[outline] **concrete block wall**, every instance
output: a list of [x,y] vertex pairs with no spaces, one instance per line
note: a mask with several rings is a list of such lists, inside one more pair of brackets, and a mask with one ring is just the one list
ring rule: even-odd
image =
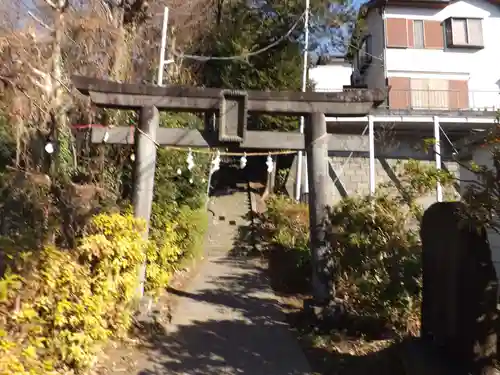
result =
[[[425,148],[425,139],[430,137],[424,134],[397,136],[382,132],[375,137],[375,172],[376,186],[383,183],[393,182],[397,184],[397,177],[400,172],[398,164],[402,164],[410,159],[415,159],[425,163],[435,164],[433,153]],[[330,175],[333,184],[337,177],[337,181],[330,189],[332,193],[332,203],[338,201],[345,195],[369,195],[369,161],[368,152],[351,153],[346,147],[345,151],[331,152],[329,160],[331,166]],[[458,164],[450,161],[452,150],[448,143],[443,142],[441,148],[445,167],[459,178],[460,172]],[[296,157],[291,166],[286,185],[288,193],[293,197],[295,189]],[[453,200],[459,198],[459,192],[454,188],[443,189],[443,195],[446,200]],[[436,201],[436,195],[434,192],[427,197],[423,198],[421,202],[425,208]],[[368,136],[355,136],[360,143],[360,149],[368,147]],[[302,181],[307,179],[304,161]]]
[[[369,158],[365,157],[351,157],[351,158],[335,156],[331,158],[331,164],[344,188],[348,195],[369,195]],[[376,185],[390,182],[397,177],[401,170],[401,166],[397,162],[404,163],[404,159],[393,159],[377,158],[375,161],[375,171]],[[458,198],[458,193],[453,187],[443,190],[444,199],[453,199]],[[446,162],[445,165],[447,169],[458,177],[460,172],[458,163],[453,162]],[[334,202],[342,198],[342,192],[337,183],[333,190],[333,198]],[[430,196],[423,199],[422,204],[426,207],[435,202],[436,198],[435,194],[431,194]],[[420,161],[423,163],[428,163],[434,165],[434,161]]]
[[[343,196],[362,195],[369,195],[369,158],[366,156],[354,156],[350,158],[347,156],[334,156],[329,159],[331,165],[330,174],[332,184],[331,188],[332,194],[332,204],[340,200]],[[375,170],[376,186],[393,181],[393,185],[397,185],[397,177],[401,170],[401,165],[409,159],[385,158],[376,158],[375,163]],[[295,183],[296,161],[295,159],[291,166],[286,185],[289,195],[294,197]],[[455,187],[450,187],[443,190],[443,195],[446,200],[454,200],[459,198],[459,193]],[[458,178],[460,177],[460,169],[458,164],[454,162],[444,162],[444,166]],[[421,204],[426,208],[436,201],[436,195],[434,192],[420,200]],[[422,160],[421,163],[435,164],[434,160]],[[302,180],[306,179],[306,170],[304,166]],[[397,189],[394,189],[394,193],[398,193]]]

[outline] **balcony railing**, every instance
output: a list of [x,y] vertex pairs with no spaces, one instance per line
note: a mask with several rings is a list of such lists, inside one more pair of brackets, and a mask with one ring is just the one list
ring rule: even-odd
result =
[[492,91],[470,91],[438,90],[404,90],[390,89],[388,96],[387,108],[397,110],[427,110],[445,111],[462,110],[485,111],[495,111],[500,109],[500,90]]
[[[401,90],[390,88],[385,105],[380,106],[392,110],[425,111],[495,111],[500,110],[500,90],[488,91],[483,91],[479,90],[475,91],[433,90]],[[325,92],[330,92],[341,91],[341,89],[322,89],[316,91]]]

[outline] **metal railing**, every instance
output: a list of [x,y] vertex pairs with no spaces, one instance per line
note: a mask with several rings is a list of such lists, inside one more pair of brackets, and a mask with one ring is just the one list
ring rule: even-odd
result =
[[[430,110],[439,111],[456,111],[460,110],[481,111],[495,111],[500,110],[500,90],[476,90],[467,92],[455,90],[402,90],[390,88],[387,100],[381,107],[391,110],[430,111]],[[316,92],[336,92],[341,91],[340,89],[321,89]]]
[[404,90],[390,89],[388,95],[388,100],[386,106],[388,109],[411,110],[438,110],[445,111],[462,110],[485,111],[495,111],[500,109],[500,90],[494,91],[473,91],[443,90]]
[[469,91],[469,103],[470,109],[477,110],[482,110],[489,111],[493,110],[496,111],[500,109],[500,88],[499,90],[487,91],[476,90],[474,91]]

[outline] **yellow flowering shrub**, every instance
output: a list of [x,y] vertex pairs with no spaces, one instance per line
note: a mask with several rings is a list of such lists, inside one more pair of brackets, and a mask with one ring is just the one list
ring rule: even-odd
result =
[[81,371],[92,366],[98,351],[109,337],[122,337],[130,328],[138,284],[139,268],[147,256],[146,291],[156,296],[168,283],[177,263],[202,237],[204,230],[201,212],[194,211],[190,214],[186,210],[174,220],[163,220],[161,228],[157,227],[155,235],[151,241],[144,238],[144,223],[129,214],[102,214],[95,216],[85,230],[85,234],[76,249],[69,250],[50,247],[18,257],[14,271],[10,268],[0,280],[0,375],[55,375]]
[[146,290],[148,293],[156,296],[168,283],[180,260],[197,254],[202,246],[205,232],[208,224],[205,209],[199,209],[193,210],[186,206],[182,207],[173,215],[163,211],[161,206],[153,204],[152,223],[150,231],[151,241],[147,251],[147,277]]
[[24,278],[18,292],[21,298],[19,303],[10,299],[0,301],[3,306],[2,313],[11,313],[2,317],[4,335],[0,339],[0,355],[3,359],[0,363],[0,374],[46,374],[69,367],[82,368],[91,364],[96,343],[105,340],[110,335],[103,313],[102,296],[91,293],[92,282],[88,268],[77,262],[73,253],[52,248],[46,248],[41,253],[36,265]]
[[146,284],[146,291],[151,294],[156,295],[169,283],[175,265],[182,254],[182,249],[177,245],[178,235],[175,230],[176,225],[165,225],[161,244],[157,245],[152,240],[147,249],[147,261]]
[[9,272],[0,281],[0,375],[25,374],[33,375],[66,373],[70,370],[81,370],[91,366],[100,347],[109,337],[126,333],[131,324],[132,308],[137,288],[138,267],[143,263],[146,249],[149,253],[161,253],[153,250],[152,245],[142,237],[143,224],[129,215],[112,214],[94,216],[80,245],[74,251],[49,247],[37,254],[37,259],[21,265],[22,275]]

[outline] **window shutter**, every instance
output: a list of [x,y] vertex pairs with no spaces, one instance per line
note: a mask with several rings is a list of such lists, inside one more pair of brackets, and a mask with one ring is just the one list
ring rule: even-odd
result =
[[449,81],[442,79],[429,79],[429,109],[449,109]]
[[430,21],[426,20],[424,23],[424,34],[425,48],[434,49],[440,49],[444,48],[443,28],[439,21]]
[[469,102],[468,81],[456,80],[450,80],[449,83],[450,88],[449,99],[450,105],[450,109],[456,109],[454,110],[463,109],[469,109]]
[[411,89],[411,109],[429,109],[429,87],[427,79],[411,79],[410,85]]
[[412,33],[413,31],[414,44],[415,48],[424,48],[424,22],[421,20],[417,20],[413,21],[413,28]]
[[404,48],[408,47],[408,36],[407,23],[406,19],[387,18],[386,21],[386,46],[396,48]]
[[403,77],[388,77],[388,86],[390,87],[389,94],[389,109],[403,109],[407,110],[410,106],[410,79]]
[[452,26],[453,44],[458,45],[467,45],[467,24],[465,19],[453,19],[452,22]]
[[408,47],[412,48],[415,46],[414,35],[414,22],[416,21],[411,20],[407,20],[407,27],[408,43]]

